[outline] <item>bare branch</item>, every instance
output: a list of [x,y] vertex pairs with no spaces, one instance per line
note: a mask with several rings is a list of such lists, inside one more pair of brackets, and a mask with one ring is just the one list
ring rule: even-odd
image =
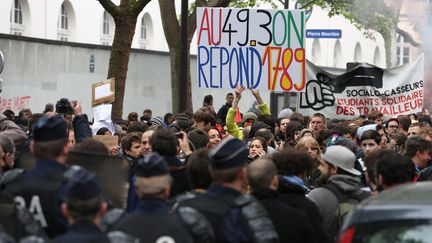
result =
[[136,16],[138,16],[146,5],[151,1],[149,0],[140,0],[138,1],[137,1],[134,5],[132,10]]
[[196,21],[196,8],[194,8],[192,13],[188,16],[188,40],[191,41],[195,32],[197,24]]
[[173,0],[159,0],[159,5],[162,18],[161,17],[164,32],[165,34],[166,40],[170,49],[175,47],[178,43],[180,43],[181,32],[180,23],[178,22],[177,15],[175,7],[174,2]]
[[197,24],[196,21],[196,7],[223,7],[227,7],[231,1],[232,0],[212,0],[208,1],[202,0],[198,0],[195,2],[196,6],[193,10],[193,11],[188,17],[188,37],[189,41],[191,41],[196,29]]
[[105,10],[113,16],[113,18],[117,18],[114,16],[117,16],[120,11],[118,6],[117,6],[110,0],[98,0],[99,2]]
[[395,26],[396,32],[404,38],[404,40],[405,40],[411,44],[412,46],[417,47],[421,47],[422,45],[416,41],[414,39],[410,33],[406,32],[406,31],[401,29],[397,26]]

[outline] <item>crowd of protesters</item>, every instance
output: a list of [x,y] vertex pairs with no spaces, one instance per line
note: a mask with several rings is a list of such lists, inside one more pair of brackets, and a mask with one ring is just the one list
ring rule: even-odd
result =
[[[137,112],[128,113],[127,120],[118,120],[107,126],[90,122],[83,112],[79,102],[62,99],[55,105],[47,104],[42,114],[24,108],[17,116],[9,109],[0,115],[0,242],[255,242],[335,242],[344,217],[339,210],[340,204],[347,201],[358,203],[370,196],[405,183],[432,180],[431,154],[432,150],[432,119],[426,114],[403,115],[385,120],[382,113],[376,110],[353,120],[330,120],[319,112],[309,117],[286,109],[272,115],[257,90],[250,90],[257,103],[257,108],[241,114],[237,108],[241,97],[249,94],[241,85],[233,93],[226,94],[226,103],[218,110],[213,107],[213,96],[206,95],[203,106],[194,112],[154,116],[152,109],[145,109],[141,117]],[[103,158],[121,158],[125,163],[124,205],[116,208],[106,195],[107,188],[114,185],[100,183],[100,175],[83,166],[70,166],[67,161],[71,151],[88,153]],[[119,144],[109,147],[94,139],[94,135],[119,136]]]

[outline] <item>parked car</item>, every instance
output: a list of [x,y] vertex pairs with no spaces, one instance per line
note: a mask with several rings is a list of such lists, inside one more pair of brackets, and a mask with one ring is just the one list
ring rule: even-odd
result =
[[364,201],[349,214],[348,214],[342,227],[340,236],[339,243],[361,243],[365,242],[376,243],[384,243],[388,242],[395,243],[400,242],[409,243],[432,242],[432,182],[418,182],[399,186],[385,191]]

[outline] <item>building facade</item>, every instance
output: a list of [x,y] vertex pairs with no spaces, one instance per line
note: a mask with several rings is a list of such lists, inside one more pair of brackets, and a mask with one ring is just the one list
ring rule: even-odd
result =
[[[69,43],[77,43],[110,46],[113,40],[115,28],[113,19],[96,0],[91,1],[75,0],[1,0],[0,5],[0,33],[7,35],[16,35],[61,42],[61,45],[67,47]],[[306,58],[319,66],[341,69],[345,69],[348,62],[366,62],[384,68],[386,67],[386,58],[383,37],[378,33],[372,32],[373,38],[367,38],[347,20],[339,16],[329,18],[325,10],[318,8],[314,8],[306,25],[306,29],[333,29],[341,31],[341,36],[334,38],[306,38]],[[168,48],[163,31],[158,1],[152,0],[138,16],[132,48],[168,52]],[[396,52],[398,65],[414,60],[421,51],[410,44],[402,37],[398,35]],[[411,19],[412,8],[419,9],[406,3],[414,1],[419,4],[430,4],[430,0],[405,0],[401,12],[401,28],[410,27],[415,39],[420,41],[421,37],[415,34]],[[211,90],[199,89],[193,88],[194,107],[200,106],[201,101],[196,102],[196,97],[202,97],[206,94],[215,92]],[[196,38],[194,36],[190,49],[192,54],[197,53]],[[224,102],[224,95],[215,99],[215,107]],[[129,82],[127,90],[140,90],[133,87],[137,82]],[[160,89],[157,82],[151,85],[145,90]],[[191,69],[192,80],[196,80],[196,69],[193,65]],[[153,71],[144,66],[140,69],[143,73]],[[180,14],[180,1],[176,1],[178,9],[177,13]],[[289,2],[292,9],[295,5],[295,0]],[[169,68],[169,64],[163,67],[165,73]],[[137,55],[146,55],[145,52],[137,52]],[[269,95],[265,93],[266,101],[269,102]],[[29,52],[29,55],[37,55],[37,52]],[[134,65],[134,59],[130,59],[130,65]],[[29,56],[29,59],[39,60],[38,58]],[[106,60],[98,63],[108,63],[108,55]],[[97,81],[88,76],[88,80]],[[167,110],[167,106],[164,104],[163,110]],[[112,0],[118,4],[119,0]],[[219,93],[229,92],[226,90]],[[14,92],[19,91],[18,87]],[[14,96],[21,96],[19,93]],[[21,52],[21,56],[26,54]]]
[[[114,37],[115,25],[114,21],[110,14],[105,11],[98,1],[66,0],[2,0],[0,3],[0,33],[25,36],[44,39],[92,44],[103,45],[111,45]],[[151,1],[139,15],[132,46],[134,48],[164,51],[168,50],[163,32],[160,18],[160,14],[157,1]]]
[[[1,0],[0,5],[0,33],[26,36],[44,39],[103,45],[111,45],[114,36],[115,26],[113,19],[103,8],[98,1],[66,0]],[[314,8],[311,16],[307,23],[307,29],[339,29],[343,32],[341,38],[329,39],[319,39],[311,38],[306,40],[306,50],[307,58],[316,64],[322,66],[344,68],[346,62],[358,61],[371,63],[381,67],[385,67],[385,55],[382,37],[378,33],[374,34],[374,40],[366,38],[363,34],[342,17],[337,16],[328,19],[327,12],[319,8]],[[138,17],[132,48],[162,51],[168,51],[162,26],[159,8],[157,1],[151,1]],[[191,54],[196,53],[196,41],[194,37],[191,46]],[[295,7],[295,1],[290,1],[291,8]]]

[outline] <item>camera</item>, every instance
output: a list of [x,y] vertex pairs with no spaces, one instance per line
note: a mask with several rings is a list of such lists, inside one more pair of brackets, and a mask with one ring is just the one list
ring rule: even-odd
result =
[[61,98],[56,104],[56,112],[63,115],[68,115],[73,114],[73,107],[72,109],[71,104],[67,98]]

